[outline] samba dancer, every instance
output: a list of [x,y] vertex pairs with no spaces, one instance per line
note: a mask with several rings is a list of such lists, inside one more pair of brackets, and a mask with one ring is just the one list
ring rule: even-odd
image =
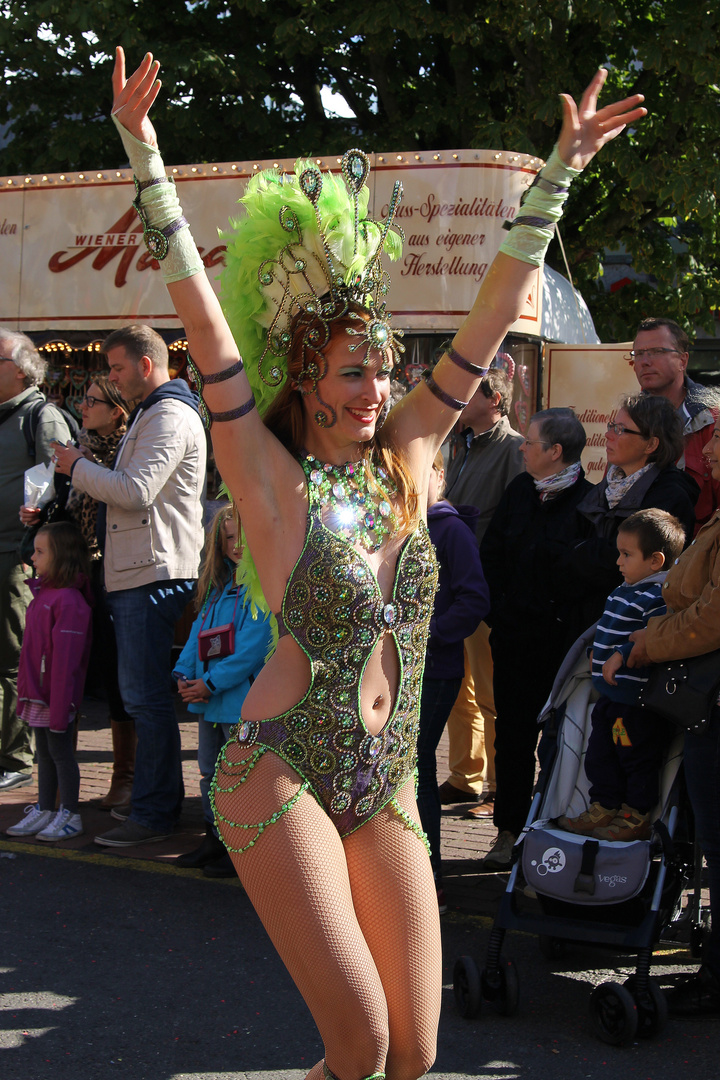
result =
[[[216,774],[215,802],[218,824],[248,895],[315,1018],[326,1054],[311,1070],[307,1080],[416,1080],[434,1061],[441,988],[439,921],[430,863],[421,836],[413,783],[419,688],[437,570],[424,523],[428,478],[434,457],[521,309],[561,211],[570,181],[606,142],[644,114],[640,94],[596,110],[606,71],[597,72],[578,106],[563,94],[563,130],[556,150],[531,190],[464,323],[430,377],[397,404],[380,430],[376,421],[389,392],[390,370],[401,348],[380,298],[386,284],[379,260],[381,249],[400,254],[391,214],[383,226],[365,220],[367,158],[353,150],[342,160],[347,187],[313,167],[299,167],[297,178],[265,176],[251,183],[244,202],[248,213],[229,248],[224,287],[234,334],[210,285],[160,156],[148,113],[159,91],[158,64],[149,53],[126,82],[123,52],[116,50],[113,114],[135,173],[146,242],[159,261],[198,372],[218,466],[241,514],[254,571],[269,609],[279,615],[279,645],[246,697],[241,722],[225,749]],[[264,237],[281,233],[272,253]]]

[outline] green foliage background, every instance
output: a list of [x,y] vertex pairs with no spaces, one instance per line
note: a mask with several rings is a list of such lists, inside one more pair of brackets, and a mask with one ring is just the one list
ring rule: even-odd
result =
[[[369,151],[485,147],[548,155],[558,125],[560,89],[579,96],[598,63],[611,67],[606,96],[642,91],[651,114],[645,122],[613,143],[573,188],[562,230],[572,274],[588,301],[604,340],[628,338],[642,315],[665,313],[688,325],[710,326],[720,298],[717,147],[720,143],[720,6],[707,0],[483,0],[387,0],[374,6],[347,0],[113,0],[0,0],[0,46],[4,60],[0,114],[13,138],[0,152],[0,174],[117,166],[123,153],[108,121],[113,45],[122,43],[132,64],[148,49],[161,60],[164,88],[154,111],[166,162],[182,162],[337,154],[354,144]],[[634,283],[610,295],[598,282],[604,249],[627,250],[637,271],[653,275],[652,284]],[[342,94],[356,114],[350,119],[328,115],[320,98],[323,85]],[[562,269],[555,244],[549,261]]]

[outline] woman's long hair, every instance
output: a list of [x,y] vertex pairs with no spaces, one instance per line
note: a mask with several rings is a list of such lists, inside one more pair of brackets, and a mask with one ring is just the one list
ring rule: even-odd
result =
[[88,546],[77,524],[66,521],[43,524],[37,531],[36,536],[45,535],[50,549],[51,559],[50,570],[43,577],[43,583],[53,588],[61,589],[75,586],[81,575],[89,576],[90,571]]
[[673,406],[665,397],[640,393],[624,396],[619,406],[626,411],[643,438],[647,440],[653,437],[658,438],[658,448],[648,456],[647,463],[657,465],[658,469],[663,469],[678,460],[683,451],[683,437],[682,424]]
[[[292,326],[293,339],[288,361],[288,372],[285,382],[264,418],[265,424],[292,454],[297,455],[303,448],[303,439],[307,415],[302,400],[302,395],[297,387],[300,374],[308,361],[307,336],[311,328],[307,315],[302,312],[302,318],[297,316]],[[398,535],[408,534],[415,526],[419,518],[418,496],[413,479],[400,452],[389,433],[388,425],[376,429],[371,439],[365,445],[368,449],[367,455],[363,455],[371,486],[374,479],[370,463],[383,468],[396,491],[397,497],[393,507],[398,521]],[[325,324],[317,320],[318,337],[324,345],[313,353],[312,360],[317,364],[321,379],[327,369],[327,361],[323,349],[335,338],[356,326],[356,319],[342,317],[330,323],[329,337],[325,332]],[[353,303],[349,309],[366,323],[373,319],[369,311]]]
[[233,571],[228,567],[225,555],[225,534],[223,526],[229,521],[235,521],[240,537],[240,522],[233,505],[229,503],[219,508],[213,517],[207,532],[197,587],[195,606],[197,612],[203,611],[213,592],[221,593],[229,581]]

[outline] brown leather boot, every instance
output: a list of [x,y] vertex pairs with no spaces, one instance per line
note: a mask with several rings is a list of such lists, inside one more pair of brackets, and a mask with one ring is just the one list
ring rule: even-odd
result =
[[111,727],[114,763],[110,789],[108,793],[99,803],[100,807],[109,810],[130,802],[134,773],[135,753],[137,740],[133,721],[126,721],[122,722],[111,720]]

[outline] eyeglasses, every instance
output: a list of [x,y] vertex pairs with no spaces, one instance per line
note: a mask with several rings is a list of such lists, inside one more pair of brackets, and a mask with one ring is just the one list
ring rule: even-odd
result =
[[630,351],[629,356],[631,362],[641,361],[646,359],[651,360],[664,354],[680,354],[680,350],[666,347],[652,347],[644,349]]
[[106,399],[96,397],[89,395],[85,395],[82,399],[82,404],[86,406],[88,409],[92,409],[95,404],[102,403],[111,407],[112,403]]
[[525,446],[540,445],[547,449],[550,445],[544,440],[530,440],[525,437],[524,442]]
[[617,437],[627,433],[630,434],[642,435],[642,433],[635,429],[631,429],[622,424],[607,422],[607,433],[613,432]]
[[0,357],[0,362],[9,362],[14,363],[14,360],[10,357]]

